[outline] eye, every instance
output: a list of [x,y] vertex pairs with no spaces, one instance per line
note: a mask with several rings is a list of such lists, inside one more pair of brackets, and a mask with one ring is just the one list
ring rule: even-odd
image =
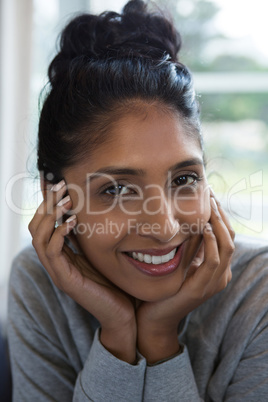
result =
[[128,187],[128,186],[121,184],[116,184],[118,185],[114,185],[110,186],[103,191],[103,194],[108,195],[115,197],[121,196],[134,194],[135,193],[133,189]]
[[195,185],[197,181],[201,180],[202,179],[197,176],[193,175],[183,175],[176,177],[173,181],[173,182],[175,186],[188,186]]

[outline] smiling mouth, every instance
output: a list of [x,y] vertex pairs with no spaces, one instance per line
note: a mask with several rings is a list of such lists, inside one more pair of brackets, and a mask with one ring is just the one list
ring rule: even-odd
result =
[[171,249],[168,253],[160,255],[154,255],[162,253],[160,251],[150,254],[149,253],[133,252],[124,252],[123,254],[132,265],[140,271],[148,275],[153,276],[163,276],[171,273],[175,271],[178,267],[180,263],[183,254],[184,242],[177,247]]
[[157,265],[161,264],[166,263],[173,259],[178,249],[178,247],[176,247],[168,253],[163,255],[158,255],[144,254],[140,252],[133,252],[127,253],[127,255],[135,260],[149,264]]

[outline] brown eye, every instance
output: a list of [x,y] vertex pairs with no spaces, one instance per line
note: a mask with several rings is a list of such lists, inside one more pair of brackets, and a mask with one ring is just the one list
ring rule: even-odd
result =
[[133,190],[130,188],[124,185],[118,184],[119,185],[114,185],[107,188],[104,192],[104,194],[116,197],[124,195],[128,195],[133,194]]
[[190,175],[180,175],[182,176],[178,176],[173,182],[175,185],[176,186],[187,186],[195,184],[198,179],[197,177]]

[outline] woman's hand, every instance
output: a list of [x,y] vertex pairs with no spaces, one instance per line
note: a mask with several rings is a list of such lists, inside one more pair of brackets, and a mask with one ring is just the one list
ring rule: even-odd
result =
[[210,222],[205,227],[203,234],[203,240],[197,255],[189,268],[186,278],[177,294],[160,302],[151,302],[142,303],[137,312],[138,346],[141,353],[152,363],[171,356],[179,351],[179,346],[177,332],[178,325],[185,316],[214,295],[224,289],[232,278],[231,267],[231,260],[234,250],[234,232],[230,225],[227,217],[220,205],[211,195],[211,215]]
[[55,222],[62,218],[65,213],[69,211],[72,205],[70,197],[63,197],[67,190],[64,180],[46,192],[44,200],[37,210],[28,228],[33,238],[32,242],[40,260],[50,276],[55,285],[97,318],[101,324],[101,341],[106,348],[119,358],[132,363],[136,358],[136,326],[134,304],[130,297],[116,287],[89,264],[88,260],[81,255],[73,252],[65,243],[65,236],[69,235],[77,223],[75,214],[55,229]]

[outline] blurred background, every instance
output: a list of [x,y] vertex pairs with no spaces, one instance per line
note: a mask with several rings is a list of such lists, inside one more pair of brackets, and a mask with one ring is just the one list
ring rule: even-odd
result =
[[[172,15],[183,38],[181,61],[187,65],[193,73],[198,98],[200,103],[209,180],[220,200],[228,212],[236,232],[268,240],[268,48],[267,44],[268,30],[267,20],[268,4],[265,0],[256,0],[252,3],[241,0],[158,0],[154,1]],[[6,288],[11,262],[15,254],[31,241],[27,226],[41,200],[36,160],[36,139],[39,113],[38,98],[41,90],[47,81],[46,70],[56,51],[55,45],[59,32],[75,13],[88,12],[97,13],[107,10],[120,11],[126,1],[118,0],[0,0],[0,203],[1,258],[0,277],[0,318],[6,313]]]

